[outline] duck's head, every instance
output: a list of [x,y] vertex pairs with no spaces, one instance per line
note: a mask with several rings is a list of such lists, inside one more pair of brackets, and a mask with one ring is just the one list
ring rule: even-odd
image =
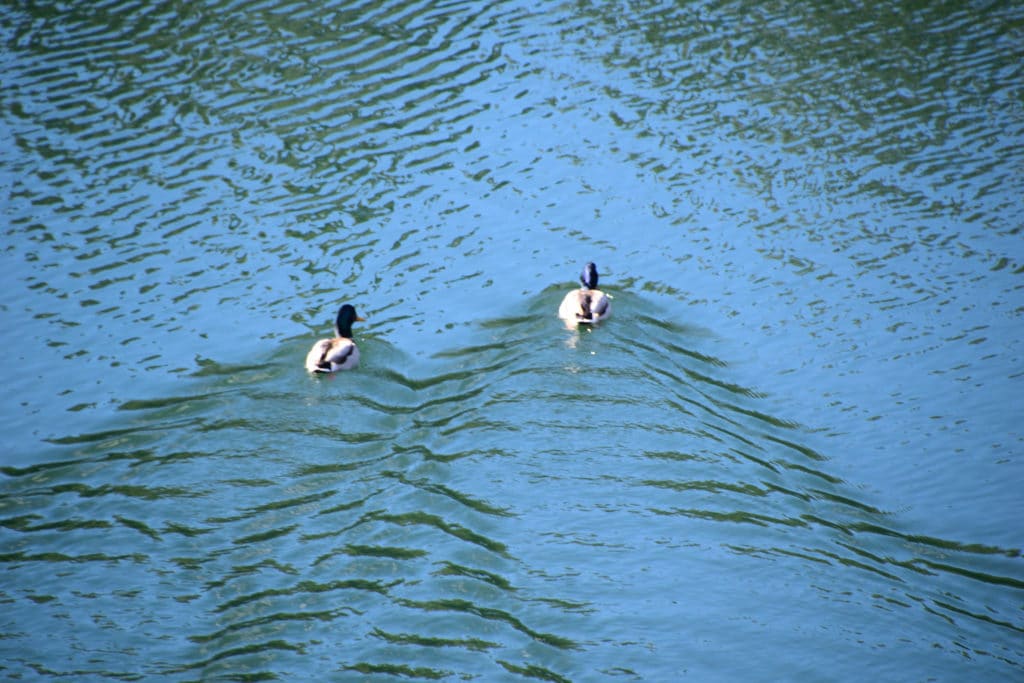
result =
[[585,266],[581,274],[580,278],[583,288],[588,289],[597,289],[599,276],[596,265],[592,262],[588,262]]
[[345,303],[339,310],[335,324],[335,329],[337,337],[352,338],[352,333],[351,328],[353,323],[357,321],[364,321],[364,318],[359,317],[354,306]]

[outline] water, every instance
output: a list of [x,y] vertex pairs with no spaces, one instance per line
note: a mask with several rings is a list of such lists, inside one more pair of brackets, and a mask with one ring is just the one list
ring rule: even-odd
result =
[[[0,670],[6,678],[97,680],[679,680],[1014,680],[1024,678],[1024,574],[1020,558],[1024,438],[1020,426],[1024,252],[1018,201],[1024,190],[1024,11],[1012,3],[871,4],[391,2],[315,6],[271,1],[240,3],[6,3],[0,10],[3,205],[0,455]],[[305,352],[347,300],[369,319],[355,328],[364,364],[344,377],[309,378],[302,369]],[[597,260],[615,313],[596,330],[567,331],[553,314],[587,259]]]

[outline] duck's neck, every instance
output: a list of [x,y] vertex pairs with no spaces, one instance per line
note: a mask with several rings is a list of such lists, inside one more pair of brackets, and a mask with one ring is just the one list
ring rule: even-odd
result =
[[351,339],[352,337],[352,322],[339,319],[335,324],[335,328],[336,336],[339,337]]

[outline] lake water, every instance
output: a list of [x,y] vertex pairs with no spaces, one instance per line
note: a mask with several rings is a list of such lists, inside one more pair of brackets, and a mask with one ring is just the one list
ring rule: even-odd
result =
[[[0,6],[0,207],[2,211],[0,363],[0,677],[25,680],[907,680],[1024,680],[1024,408],[1024,10],[1018,2],[535,2],[13,2]],[[363,365],[343,376],[309,377],[302,360],[345,301],[368,319],[354,328]],[[566,330],[554,313],[587,259],[598,262],[614,315],[596,329]]]

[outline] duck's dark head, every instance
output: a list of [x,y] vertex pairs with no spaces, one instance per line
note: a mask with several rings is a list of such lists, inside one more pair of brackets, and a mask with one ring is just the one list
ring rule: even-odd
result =
[[588,262],[585,266],[580,277],[580,280],[584,288],[589,289],[597,289],[599,276],[596,265],[592,262]]
[[345,304],[339,310],[335,324],[335,329],[337,337],[352,338],[352,324],[357,321],[364,321],[364,318],[359,317],[353,305]]

